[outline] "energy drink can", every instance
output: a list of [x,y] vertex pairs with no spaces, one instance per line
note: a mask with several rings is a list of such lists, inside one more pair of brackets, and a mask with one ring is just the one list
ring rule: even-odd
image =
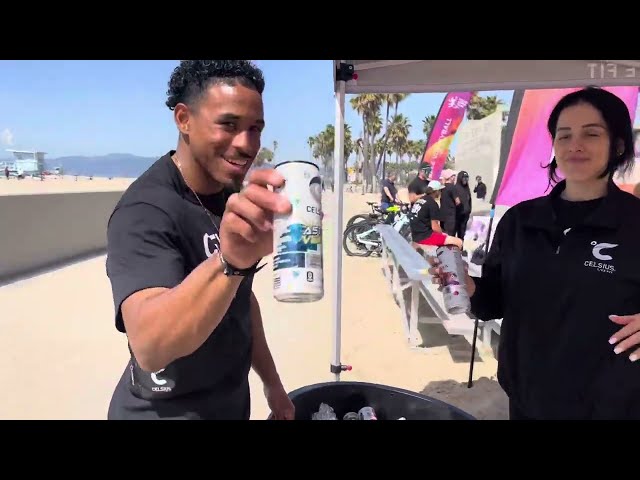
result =
[[466,275],[464,263],[460,249],[454,246],[446,245],[437,248],[436,254],[441,264],[445,279],[443,286],[443,292],[445,308],[449,314],[455,314],[468,313],[470,310],[470,299],[466,287],[465,281]]
[[318,166],[310,162],[302,161],[286,161],[274,167],[285,179],[285,185],[277,191],[286,196],[292,204],[292,212],[288,215],[274,215],[274,254],[273,265],[274,281],[273,285],[274,297],[281,302],[300,303],[317,301],[323,298],[324,292],[323,279],[322,234],[322,208],[321,203],[322,185]]

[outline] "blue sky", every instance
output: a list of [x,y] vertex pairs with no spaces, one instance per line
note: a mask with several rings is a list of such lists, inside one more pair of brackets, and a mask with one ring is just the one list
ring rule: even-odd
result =
[[[171,112],[165,105],[167,82],[178,61],[0,61],[0,158],[9,157],[4,153],[5,148],[36,149],[48,152],[47,159],[70,155],[103,155],[111,153],[129,153],[142,156],[158,157],[176,145],[177,135]],[[335,119],[332,85],[332,60],[257,60],[257,64],[263,69],[267,84],[264,97],[267,126],[263,135],[263,145],[270,147],[275,139],[278,143],[277,159],[309,159],[308,137],[316,134]],[[410,138],[422,139],[422,120],[426,115],[436,114],[445,94],[413,94],[399,106],[399,111],[408,117],[413,127]],[[353,135],[357,137],[362,129],[361,120],[347,103],[347,123],[351,125]],[[508,104],[512,95],[511,91],[481,93],[485,95],[496,94]]]

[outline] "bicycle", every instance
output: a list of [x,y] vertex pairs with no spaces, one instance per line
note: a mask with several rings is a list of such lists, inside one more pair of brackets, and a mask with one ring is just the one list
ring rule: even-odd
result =
[[[408,205],[406,204],[400,203],[384,209],[380,208],[380,205],[375,202],[365,202],[372,208],[372,213],[366,214],[357,214],[350,218],[346,225],[345,230],[354,224],[365,222],[377,224],[384,223],[393,223],[392,217],[400,210],[398,205]],[[355,242],[355,238],[353,237],[350,239]]]
[[363,214],[358,214],[351,217],[348,221],[345,228],[349,227],[353,224],[362,221],[378,220],[382,217],[385,217],[386,213],[380,209],[379,204],[375,202],[365,202],[371,207],[371,213]]
[[[362,221],[353,224],[344,231],[343,238],[343,247],[348,256],[368,257],[374,253],[381,255],[382,251],[382,243],[379,234],[374,227],[382,222],[376,221]],[[410,221],[411,217],[409,204],[402,204],[390,207],[386,210],[390,213],[396,214],[392,226],[399,234],[409,242],[411,241]],[[349,242],[355,243],[355,248],[350,248]]]

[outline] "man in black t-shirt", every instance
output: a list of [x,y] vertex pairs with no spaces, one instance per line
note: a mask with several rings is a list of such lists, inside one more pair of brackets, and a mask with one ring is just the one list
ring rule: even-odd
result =
[[177,149],[164,155],[130,186],[117,205],[108,224],[107,273],[112,286],[116,328],[127,335],[131,357],[115,389],[109,408],[108,419],[250,419],[249,371],[252,367],[262,380],[268,403],[276,419],[294,419],[294,408],[280,380],[265,338],[258,301],[251,289],[259,261],[272,252],[272,214],[290,212],[290,201],[266,187],[281,187],[284,179],[273,169],[255,170],[242,192],[236,194],[260,148],[260,135],[264,126],[262,94],[265,85],[261,71],[245,60],[182,61],[170,78],[167,105],[172,111],[179,134]]
[[462,243],[458,238],[446,235],[442,231],[440,225],[440,209],[436,201],[437,198],[444,187],[437,181],[432,181],[427,185],[420,183],[415,183],[409,186],[408,190],[410,202],[412,203],[410,226],[413,244],[417,247],[421,245],[434,246],[453,245],[461,247]]
[[416,189],[418,184],[423,184],[426,188],[428,185],[430,180],[429,179],[432,169],[431,164],[427,163],[423,163],[421,166],[417,176],[409,183],[408,188]]
[[382,181],[381,186],[381,209],[385,210],[385,209],[389,207],[398,201],[397,196],[397,189],[395,183],[397,177],[395,173],[390,173],[386,179]]

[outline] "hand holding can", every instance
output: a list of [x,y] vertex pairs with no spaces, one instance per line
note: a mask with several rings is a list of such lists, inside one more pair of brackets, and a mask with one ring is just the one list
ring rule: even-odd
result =
[[470,310],[470,299],[475,289],[475,285],[468,273],[467,266],[462,257],[460,249],[451,245],[439,247],[436,251],[436,257],[430,257],[429,261],[433,267],[428,272],[433,275],[434,283],[439,284],[444,297],[445,308],[449,314],[455,314],[468,313]]
[[319,169],[314,163],[302,161],[287,161],[276,166],[276,171],[284,177],[284,185],[277,192],[286,196],[292,205],[291,213],[282,215],[274,215],[274,227],[273,231],[274,255],[273,266],[274,280],[273,289],[275,298],[282,302],[313,302],[323,298],[322,216],[321,194],[322,190]]

